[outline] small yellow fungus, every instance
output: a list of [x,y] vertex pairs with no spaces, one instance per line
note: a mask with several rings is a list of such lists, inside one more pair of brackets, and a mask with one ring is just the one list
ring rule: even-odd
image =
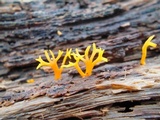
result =
[[158,47],[156,46],[158,45],[150,41],[156,36],[154,35],[153,35],[149,37],[144,44],[142,48],[142,55],[140,63],[141,65],[145,65],[146,64],[145,61],[147,54],[147,50],[148,46],[150,46],[154,48]]
[[[61,78],[61,74],[62,74],[63,67],[67,59],[68,56],[70,58],[71,53],[72,49],[70,49],[68,50],[67,48],[66,53],[63,59],[62,63],[60,67],[58,67],[58,63],[57,63],[60,58],[62,57],[63,51],[59,50],[58,53],[58,57],[57,55],[56,59],[54,53],[50,50],[45,50],[44,52],[46,57],[48,61],[48,62],[43,61],[41,57],[40,55],[38,59],[35,60],[39,62],[40,62],[36,69],[38,69],[43,66],[50,66],[54,72],[55,78],[55,80],[57,80]],[[51,59],[48,53],[49,52],[51,56]]]
[[34,83],[36,81],[33,79],[29,79],[28,78],[27,83]]
[[[103,57],[104,50],[103,50],[100,48],[96,48],[96,46],[94,42],[92,46],[94,46],[93,47],[91,56],[89,58],[89,51],[91,47],[91,46],[88,46],[85,51],[85,54],[84,55],[80,55],[79,51],[77,50],[79,49],[74,50],[77,52],[73,53],[72,54],[72,55],[76,61],[74,62],[76,63],[69,62],[69,64],[67,65],[65,65],[65,67],[69,67],[74,66],[81,76],[84,77],[90,76],[92,73],[92,71],[95,65],[100,62],[103,61],[108,62],[108,59]],[[80,60],[81,61],[84,62],[86,69],[86,70],[87,71],[83,72],[79,65]],[[96,56],[97,54],[97,58]]]
[[62,34],[62,32],[58,30],[57,33],[60,37]]

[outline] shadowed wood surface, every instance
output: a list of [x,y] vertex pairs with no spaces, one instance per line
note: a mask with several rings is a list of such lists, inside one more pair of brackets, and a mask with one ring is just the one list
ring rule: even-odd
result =
[[[100,120],[135,119],[160,119],[160,43],[160,1],[158,0],[107,0],[59,0],[51,1],[53,0],[32,1],[28,2],[15,0],[1,0],[0,3],[0,87],[0,119],[5,120],[12,119],[33,120],[46,119],[44,120],[71,119]],[[45,60],[44,50],[51,49],[57,56],[58,50],[65,50],[68,48],[77,48],[83,53],[86,47],[95,42],[97,46],[105,50],[104,57],[108,58],[109,62],[96,65],[91,76],[83,78],[76,72],[74,68],[69,68],[63,71],[62,79],[58,81],[54,81],[54,77],[51,69],[47,67],[37,70],[35,69],[38,64],[35,60],[40,54]],[[141,52],[141,48],[146,39],[153,34],[157,37],[152,41],[158,45],[155,49],[149,48],[147,55],[146,65],[140,65]],[[26,83],[30,79],[34,79],[35,83]],[[81,67],[83,70],[84,66],[82,63]],[[58,61],[60,65],[62,60]],[[58,33],[59,30],[62,34]]]

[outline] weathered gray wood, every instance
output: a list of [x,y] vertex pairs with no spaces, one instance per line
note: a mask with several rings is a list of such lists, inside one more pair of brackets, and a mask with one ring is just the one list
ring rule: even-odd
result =
[[[1,2],[0,15],[0,102],[0,119],[4,120],[13,119],[25,120],[29,119],[38,120],[40,119],[51,120],[75,118],[80,119],[109,119],[113,120],[122,119],[160,119],[160,58],[159,54],[160,50],[160,42],[159,37],[160,29],[160,0],[147,1],[143,0],[128,0],[124,1],[104,0],[94,0],[96,1],[87,0],[80,2],[71,0],[67,2],[59,0],[54,1],[46,0],[26,3],[16,2],[7,0]],[[53,75],[51,70],[47,68],[39,70],[35,70],[37,63],[35,59],[40,55],[45,58],[43,53],[44,49],[51,49],[56,55],[59,50],[66,50],[66,48],[78,48],[83,52],[88,45],[94,43],[105,50],[104,56],[111,60],[107,63],[102,63],[96,66],[91,76],[86,78],[81,78],[76,71],[72,68],[64,70],[61,81],[54,81]],[[153,41],[158,45],[156,49],[148,49],[148,53],[147,64],[143,66],[139,64],[141,56],[141,48],[146,39],[154,33],[156,37]],[[35,83],[26,83],[27,79],[34,79]],[[62,32],[62,36],[57,34],[58,30]]]
[[[25,100],[18,102],[11,106],[5,107],[0,108],[0,116],[4,119],[15,119],[20,118],[22,119],[27,118],[38,119],[42,118],[47,119],[59,119],[71,117],[75,116],[79,117],[84,116],[88,117],[99,116],[103,115],[102,107],[107,106],[108,110],[105,112],[107,113],[105,118],[117,118],[118,116],[122,117],[145,118],[149,117],[154,118],[159,118],[160,116],[159,112],[160,110],[159,106],[160,84],[159,80],[160,76],[159,72],[160,62],[160,56],[147,60],[147,66],[138,66],[125,72],[130,73],[126,77],[122,76],[118,76],[113,79],[109,80],[105,79],[102,83],[95,84],[93,88],[70,96],[66,96],[55,98],[50,98],[46,96],[32,99]],[[118,103],[125,102],[130,100],[131,102],[138,101],[143,104],[142,108],[140,107],[130,107],[134,110],[128,114],[118,113],[115,116],[111,115],[117,112],[113,110],[114,108],[113,104]],[[142,102],[145,101],[149,101],[152,97],[154,104],[148,102],[149,104]],[[143,111],[139,116],[139,112],[135,112],[142,109],[146,114],[143,114]],[[127,64],[131,64],[134,62],[130,62]],[[97,111],[92,111],[93,108]],[[118,86],[116,89],[114,85]],[[154,60],[154,63],[150,62]],[[81,82],[84,82],[81,78]],[[89,83],[87,87],[90,87]],[[123,107],[119,109],[123,110]],[[156,112],[151,112],[154,110]],[[115,71],[111,71],[111,73]],[[78,88],[78,84],[76,87]],[[93,78],[98,79],[99,78]],[[123,86],[129,86],[128,87]],[[99,107],[99,109],[96,108]]]

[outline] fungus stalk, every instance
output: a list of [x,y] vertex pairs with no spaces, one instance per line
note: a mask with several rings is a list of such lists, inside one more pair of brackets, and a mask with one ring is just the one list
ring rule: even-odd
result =
[[147,48],[150,46],[154,48],[158,47],[156,46],[158,45],[150,41],[156,36],[154,35],[153,35],[149,37],[146,41],[142,47],[142,55],[140,63],[141,65],[145,65],[146,64],[145,60],[147,55]]

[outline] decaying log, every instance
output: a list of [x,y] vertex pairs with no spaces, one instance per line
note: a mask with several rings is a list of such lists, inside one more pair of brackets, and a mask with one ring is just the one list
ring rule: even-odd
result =
[[[69,94],[69,88],[67,93],[61,97],[57,97],[53,95],[48,97],[47,93],[45,96],[35,98],[31,98],[27,100],[20,100],[14,104],[7,107],[0,108],[1,112],[0,116],[3,116],[3,119],[17,119],[15,118],[24,119],[59,119],[73,117],[79,117],[81,118],[98,116],[102,116],[107,119],[117,118],[119,117],[124,118],[122,117],[137,118],[137,119],[144,118],[159,118],[160,116],[159,112],[160,110],[159,106],[160,84],[159,80],[160,76],[159,71],[160,56],[155,58],[149,59],[147,60],[148,64],[144,67],[145,66],[138,66],[129,70],[124,71],[124,76],[120,77],[115,75],[115,78],[109,79],[104,79],[101,83],[97,77],[93,78],[92,77],[93,83],[96,78],[97,83],[93,84],[91,89],[91,84],[86,83],[82,79],[74,81],[80,81],[82,84],[78,84],[75,86],[76,88],[73,95]],[[80,86],[84,86],[83,91],[76,91]],[[3,102],[12,102],[14,96],[11,96],[11,99],[6,100]],[[45,83],[45,81],[39,81],[34,84],[34,88],[38,82]],[[58,88],[54,91],[62,93],[64,91],[60,91]],[[127,64],[132,64],[136,62],[130,62]],[[111,71],[111,75],[115,72]],[[129,74],[125,75],[126,71]],[[85,83],[86,89],[84,85],[81,85]],[[154,63],[150,62],[154,60]],[[20,93],[18,97],[21,97]],[[49,98],[53,96],[55,98]],[[36,94],[35,92],[31,94]]]
[[[126,119],[160,119],[160,37],[160,1],[158,0],[107,0],[68,0],[45,0],[28,2],[15,0],[1,0],[0,4],[0,79],[0,119],[5,120],[12,120],[16,119],[23,120],[35,120],[43,119],[47,120],[68,119],[79,119],[94,120],[105,119],[109,120]],[[83,78],[76,72],[74,68],[65,69],[62,75],[62,79],[58,81],[54,81],[53,73],[50,68],[45,67],[39,70],[35,69],[38,63],[34,60],[40,56],[45,60],[44,49],[51,49],[57,56],[58,50],[65,50],[68,48],[77,48],[83,53],[86,47],[95,42],[97,46],[105,50],[104,57],[108,58],[109,62],[105,63],[101,63],[95,67],[91,76]],[[146,65],[140,65],[141,52],[141,48],[146,39],[153,34],[156,36],[153,41],[158,46],[154,49],[148,48]],[[35,83],[27,83],[27,79],[34,79]],[[81,65],[82,69],[85,66]]]

